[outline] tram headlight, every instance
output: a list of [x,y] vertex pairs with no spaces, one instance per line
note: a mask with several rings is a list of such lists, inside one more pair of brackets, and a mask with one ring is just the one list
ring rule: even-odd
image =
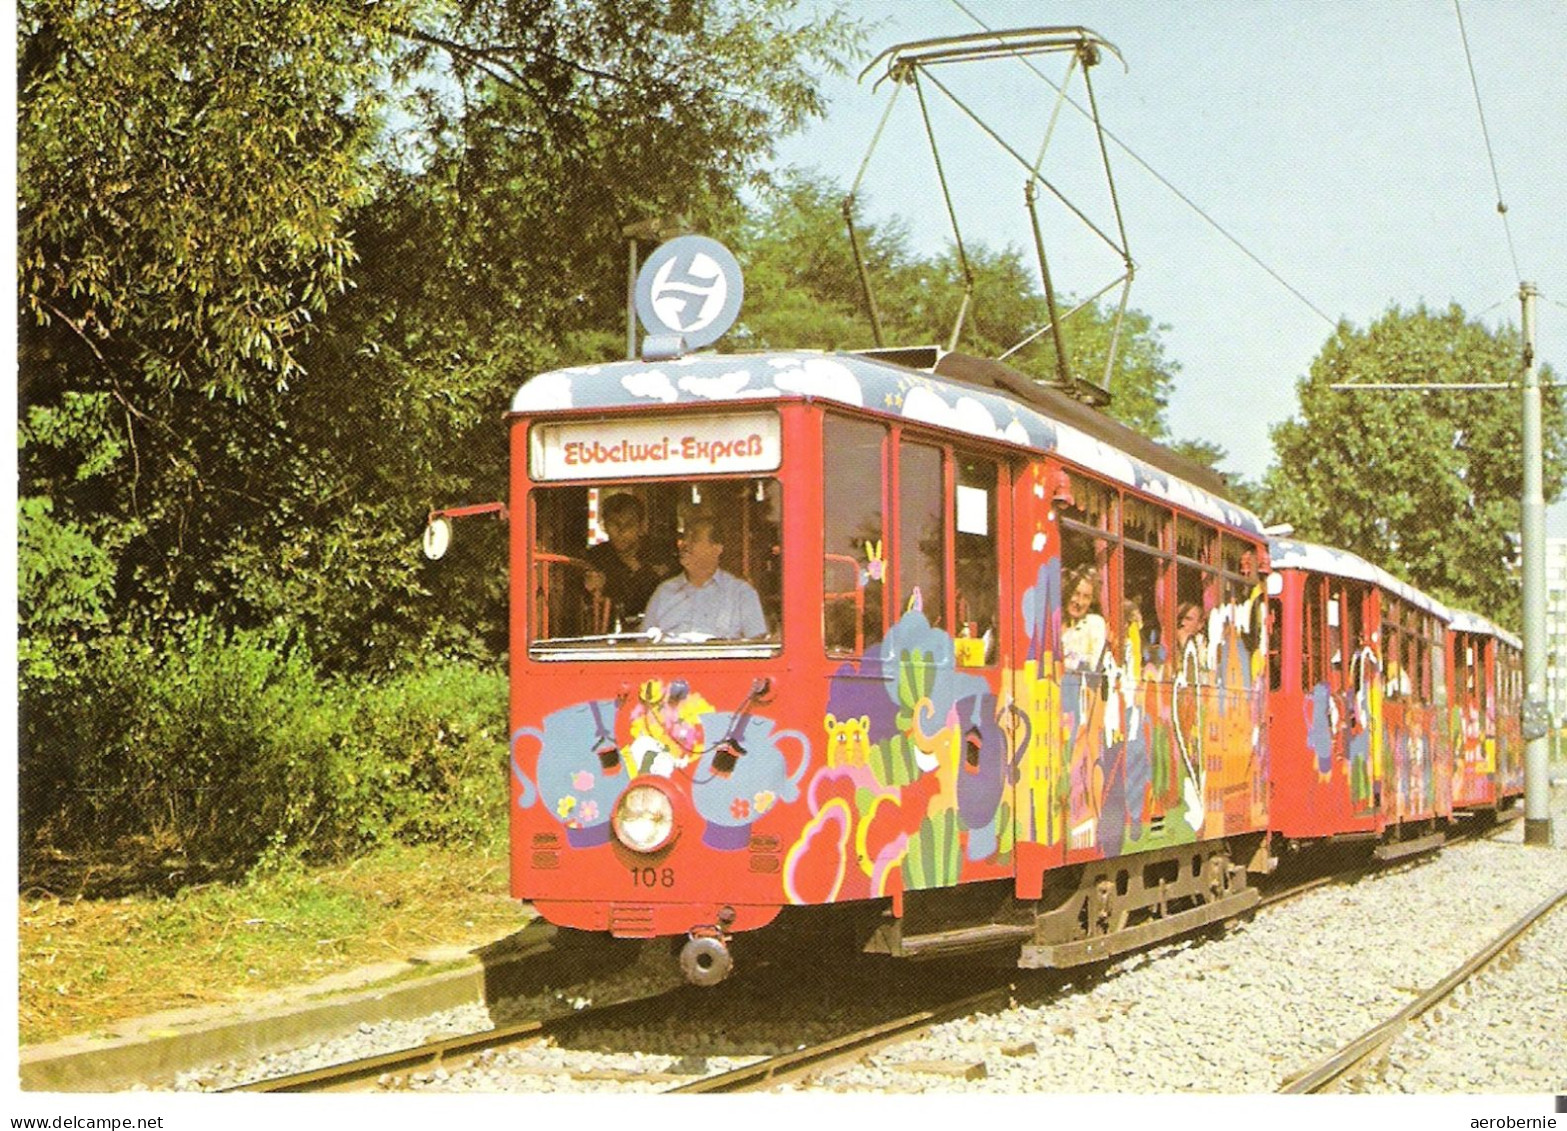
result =
[[613,829],[618,840],[629,849],[642,853],[652,853],[664,847],[672,841],[677,831],[673,801],[668,793],[657,784],[647,782],[632,784],[617,801],[612,818]]

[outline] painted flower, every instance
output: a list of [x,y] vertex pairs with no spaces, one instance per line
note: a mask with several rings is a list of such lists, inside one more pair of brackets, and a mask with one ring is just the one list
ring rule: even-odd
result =
[[593,784],[593,775],[588,771],[583,770],[575,773],[572,778],[572,783],[574,788],[580,791],[587,791],[591,789]]
[[558,815],[563,818],[569,817],[578,804],[575,796],[570,795],[566,795],[559,800],[556,807]]
[[589,799],[584,801],[580,809],[579,816],[584,823],[591,823],[597,819],[599,815],[599,810],[596,801]]
[[732,816],[739,820],[744,820],[748,818],[750,814],[751,808],[750,802],[743,798],[736,798],[732,803],[730,809]]
[[776,796],[773,792],[764,790],[757,793],[754,797],[754,811],[759,816],[769,811],[776,802]]

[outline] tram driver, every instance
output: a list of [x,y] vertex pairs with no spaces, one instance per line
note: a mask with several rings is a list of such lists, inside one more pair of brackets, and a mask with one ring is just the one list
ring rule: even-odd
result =
[[758,592],[746,581],[719,568],[724,547],[717,537],[714,519],[706,514],[689,517],[677,546],[682,573],[661,583],[653,593],[646,610],[645,627],[666,634],[698,634],[705,637],[748,639],[766,636],[767,628]]

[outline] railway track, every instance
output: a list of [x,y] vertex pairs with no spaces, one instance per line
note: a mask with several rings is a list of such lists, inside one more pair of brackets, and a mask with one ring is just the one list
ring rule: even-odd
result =
[[632,1025],[663,1016],[700,992],[695,987],[681,986],[666,992],[593,1007],[558,1017],[521,1021],[486,1030],[313,1070],[241,1084],[222,1090],[233,1092],[284,1093],[358,1091],[381,1085],[395,1086],[417,1071],[443,1068],[449,1071],[465,1066],[487,1052],[516,1045],[567,1037],[591,1024]]
[[[436,1071],[457,1072],[487,1055],[512,1047],[548,1042],[569,1043],[578,1034],[590,1028],[629,1029],[649,1025],[689,1009],[696,1013],[712,1000],[713,991],[682,986],[665,992],[589,1008],[552,1018],[527,1020],[319,1069],[242,1084],[224,1090],[258,1092],[335,1092],[401,1088],[416,1074]],[[930,1004],[902,1016],[878,1020],[860,1028],[774,1056],[761,1058],[754,1064],[696,1079],[670,1091],[725,1092],[753,1090],[796,1079],[916,1036],[932,1026],[989,1009],[1004,1008],[1018,996],[1019,971],[1007,969],[1002,984]],[[1264,897],[1259,909],[1343,878],[1324,875]],[[1051,972],[1032,976],[1030,997],[1040,997],[1060,988],[1072,975]]]
[[[330,1092],[406,1088],[414,1075],[442,1070],[452,1074],[504,1049],[553,1042],[565,1046],[582,1032],[595,1028],[628,1030],[648,1026],[679,1014],[703,1015],[713,1003],[715,991],[683,986],[664,992],[603,1005],[552,1018],[528,1020],[328,1067],[244,1084],[225,1090],[261,1092]],[[842,1032],[781,1054],[759,1056],[754,1063],[688,1081],[668,1090],[680,1092],[737,1092],[763,1089],[809,1077],[919,1035],[932,1027],[983,1011],[1004,1008],[1018,999],[1042,1000],[1082,973],[1041,972],[1027,978],[1010,969],[1002,973],[1000,984],[972,992],[961,992],[891,1018],[883,1016],[852,1031]],[[1306,878],[1269,892],[1244,917],[1328,885],[1351,883],[1368,872],[1389,870],[1390,865],[1374,864]],[[650,1083],[670,1083],[671,1073],[623,1074]],[[1419,859],[1411,856],[1390,866],[1405,867]],[[1497,829],[1477,829],[1467,835],[1488,835]]]
[[[862,1058],[891,1045],[917,1037],[931,1027],[986,1010],[1007,1007],[1018,999],[1015,987],[1008,985],[914,1012],[888,1022],[814,1044],[757,1063],[680,1085],[669,1091],[687,1093],[711,1093],[755,1091],[798,1080]],[[1314,878],[1264,896],[1246,915],[1290,900],[1333,883],[1347,882],[1355,877],[1335,874]],[[1059,974],[1049,980],[1057,990],[1061,980]]]
[[1458,990],[1508,953],[1526,932],[1567,900],[1567,887],[1563,887],[1520,917],[1486,946],[1474,954],[1445,978],[1386,1021],[1380,1023],[1286,1083],[1279,1091],[1285,1094],[1321,1093],[1330,1090],[1336,1083],[1349,1077],[1361,1066],[1375,1059],[1397,1039],[1413,1021],[1447,1001]]
[[[914,1012],[891,1021],[828,1040],[725,1073],[714,1075],[669,1089],[674,1092],[705,1093],[754,1091],[801,1079],[862,1058],[888,1046],[917,1037],[931,1027],[980,1011],[1007,1006],[1016,995],[1011,987],[1004,987]],[[1350,870],[1314,877],[1265,894],[1247,915],[1289,901],[1329,885],[1348,883],[1387,866],[1373,862]],[[1504,826],[1475,828],[1453,837],[1450,843],[1497,833]],[[1399,860],[1395,866],[1418,862],[1416,855]],[[1567,890],[1555,898],[1567,897]]]

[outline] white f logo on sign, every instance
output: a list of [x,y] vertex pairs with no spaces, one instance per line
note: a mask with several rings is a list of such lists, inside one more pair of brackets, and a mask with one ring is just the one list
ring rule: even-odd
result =
[[639,317],[649,334],[679,335],[690,349],[712,344],[735,323],[743,297],[743,281],[737,260],[720,242],[702,236],[681,236],[662,245],[649,255],[638,276],[635,298]]
[[728,287],[720,266],[708,254],[697,252],[688,259],[682,256],[670,258],[658,271],[652,285],[652,304],[662,321],[686,336],[699,333],[714,321],[722,311]]

